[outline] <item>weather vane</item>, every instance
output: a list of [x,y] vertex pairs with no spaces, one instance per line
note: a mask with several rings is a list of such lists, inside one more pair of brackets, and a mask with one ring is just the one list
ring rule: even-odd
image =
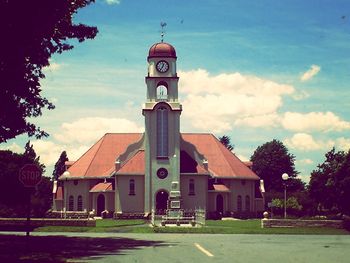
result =
[[166,22],[162,22],[160,23],[161,29],[161,42],[165,41],[164,40],[165,31],[164,28],[166,27],[167,23]]

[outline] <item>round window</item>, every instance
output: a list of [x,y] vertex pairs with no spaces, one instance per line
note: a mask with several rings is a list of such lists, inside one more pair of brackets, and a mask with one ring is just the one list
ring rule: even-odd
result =
[[167,177],[168,173],[167,169],[163,168],[159,168],[157,171],[157,174],[158,178],[163,179],[165,179]]

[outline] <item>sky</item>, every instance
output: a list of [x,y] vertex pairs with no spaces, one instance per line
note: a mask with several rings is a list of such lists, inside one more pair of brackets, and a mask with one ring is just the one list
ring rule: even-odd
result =
[[[99,32],[95,39],[76,44],[73,50],[52,57],[50,66],[44,70],[46,78],[41,81],[43,95],[56,104],[56,109],[51,111],[44,110],[43,116],[30,120],[49,133],[49,137],[43,140],[30,139],[40,159],[47,167],[46,175],[50,176],[54,165],[62,151],[66,150],[70,160],[76,160],[107,132],[143,132],[144,120],[141,109],[146,97],[147,54],[151,45],[160,41],[160,22],[166,22],[165,42],[172,44],[176,48],[179,83],[179,98],[183,106],[181,117],[181,132],[212,133],[216,136],[229,135],[234,146],[234,153],[243,160],[248,160],[258,146],[275,139],[280,140],[296,158],[295,165],[301,179],[308,183],[311,171],[324,161],[324,154],[331,149],[349,151],[350,144],[350,1],[332,0],[295,0],[291,1],[269,0],[261,1],[233,0],[176,0],[97,0],[94,4],[79,10],[74,18],[75,22],[99,27]],[[22,153],[28,137],[21,135],[0,147]]]

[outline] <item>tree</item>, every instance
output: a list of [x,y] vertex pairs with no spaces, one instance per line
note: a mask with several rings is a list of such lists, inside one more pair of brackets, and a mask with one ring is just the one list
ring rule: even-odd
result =
[[350,214],[350,206],[349,202],[350,198],[350,151],[347,153],[340,151],[336,152],[334,148],[325,154],[325,161],[317,166],[317,169],[311,172],[311,177],[308,188],[311,197],[318,203],[319,207],[328,210],[335,212],[339,212],[347,214]]
[[55,165],[53,173],[53,178],[56,182],[58,179],[58,177],[64,173],[66,169],[65,162],[69,160],[67,156],[66,151],[63,151],[60,156],[58,160]]
[[291,179],[288,179],[288,189],[293,190],[291,191],[301,190],[305,187],[301,180],[296,178],[298,173],[295,169],[294,160],[295,162],[295,156],[289,153],[287,149],[282,142],[274,139],[273,141],[265,143],[257,148],[253,154],[250,159],[253,162],[252,169],[260,178],[264,180],[265,186],[268,191],[275,191],[279,192],[284,189],[283,182],[281,177],[283,173],[287,173]]
[[[26,216],[27,193],[28,188],[24,187],[18,178],[21,168],[26,164],[35,164],[39,166],[44,173],[45,166],[39,162],[39,157],[37,157],[32,145],[28,142],[25,147],[25,150],[23,154],[14,153],[10,151],[0,151],[0,217],[22,217]],[[37,185],[37,191],[32,196],[32,214],[35,216],[43,216],[48,209],[50,208],[52,200],[52,184],[48,177],[43,177],[41,182]]]
[[234,145],[231,144],[230,137],[225,135],[221,136],[223,137],[219,137],[220,142],[229,150],[232,151],[234,149]]
[[95,0],[25,0],[0,0],[0,30],[2,37],[0,44],[0,81],[1,85],[0,94],[1,101],[0,106],[0,143],[24,133],[37,138],[49,135],[27,119],[42,115],[42,109],[53,109],[54,105],[41,95],[40,79],[45,78],[42,68],[50,65],[49,60],[54,53],[61,53],[74,47],[71,39],[77,39],[80,43],[88,38],[93,39],[97,33],[97,28],[73,23],[73,17],[79,9],[88,5]]

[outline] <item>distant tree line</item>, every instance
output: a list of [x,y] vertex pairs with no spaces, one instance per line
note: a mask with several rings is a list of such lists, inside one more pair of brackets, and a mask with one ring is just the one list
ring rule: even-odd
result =
[[[337,152],[334,148],[325,154],[325,161],[317,166],[312,172],[310,182],[307,184],[297,177],[299,173],[295,168],[295,156],[289,152],[286,146],[281,141],[273,140],[257,147],[250,159],[252,163],[252,170],[264,181],[266,192],[266,203],[271,203],[275,208],[275,212],[282,214],[284,207],[284,198],[283,194],[284,188],[284,183],[286,184],[288,193],[287,210],[290,215],[299,216],[326,215],[337,217],[344,215],[350,215],[350,149],[348,152],[340,151]],[[230,150],[232,150],[229,136],[224,135],[218,139]],[[281,179],[283,173],[288,173],[289,179],[285,182]]]

